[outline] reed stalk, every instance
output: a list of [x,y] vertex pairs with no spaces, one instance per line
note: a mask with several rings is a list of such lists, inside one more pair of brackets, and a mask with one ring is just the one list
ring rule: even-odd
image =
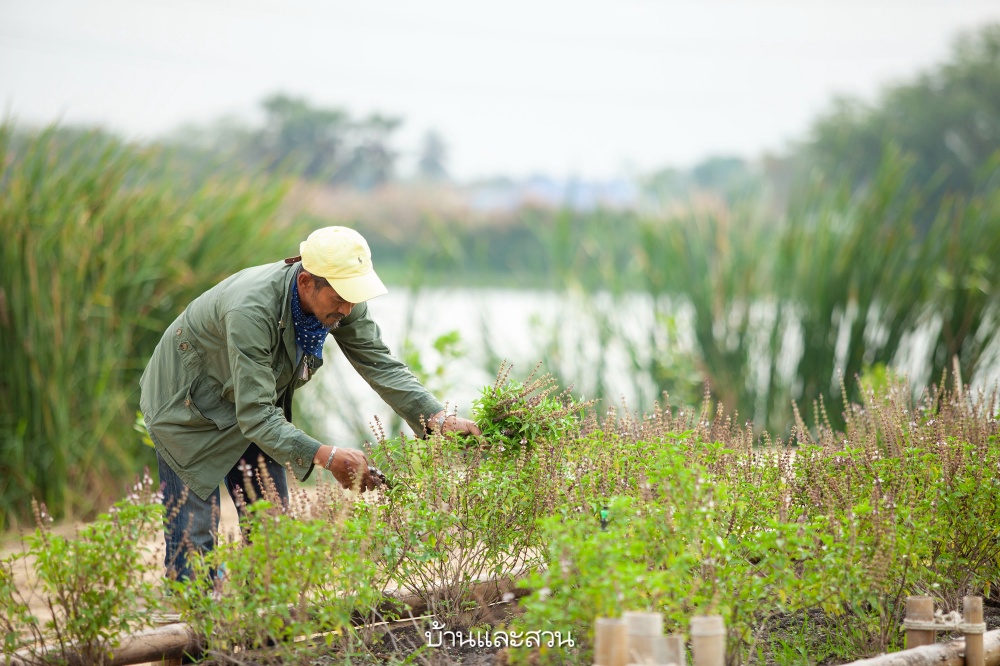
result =
[[54,128],[35,134],[19,134],[8,124],[0,127],[0,350],[0,529],[18,524],[31,515],[31,499],[43,501],[54,516],[83,516],[110,505],[141,466],[155,461],[133,430],[141,370],[166,326],[194,296],[235,270],[265,259],[276,243],[274,219],[284,186],[241,179],[192,181],[170,166],[158,150],[135,147],[98,132],[85,133]]

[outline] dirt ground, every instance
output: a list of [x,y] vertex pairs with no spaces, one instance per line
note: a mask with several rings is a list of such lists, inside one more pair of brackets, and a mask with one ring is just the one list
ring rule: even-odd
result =
[[[28,557],[19,561],[14,570],[14,580],[18,588],[24,595],[31,611],[44,621],[52,616],[38,589],[38,585],[33,572],[33,558]],[[224,492],[220,514],[220,534],[227,538],[235,538],[238,533],[238,521],[235,507]],[[16,533],[5,535],[0,543],[0,561],[17,552],[22,552],[25,547],[23,543],[24,535],[34,533],[33,527],[31,530],[21,530]],[[154,576],[163,576],[162,562],[164,550],[164,541],[162,531],[156,538],[145,545],[149,563],[161,565],[154,569]],[[85,524],[80,522],[53,525],[50,530],[55,536],[72,537]]]
[[[359,666],[376,666],[406,664],[415,664],[423,666],[506,666],[508,662],[506,650],[494,647],[451,646],[447,640],[441,647],[429,646],[424,632],[429,629],[432,618],[428,616],[405,622],[397,622],[369,629],[373,633],[364,639],[367,647],[355,649],[349,653],[339,649],[331,650],[321,645],[317,646],[315,655],[310,658],[309,663],[315,666],[330,666],[350,663]],[[240,657],[241,662],[246,665],[272,663],[273,655],[267,650],[244,653]],[[209,659],[203,662],[207,666],[225,666],[231,662],[216,662]],[[511,604],[505,614],[508,621],[509,616],[518,612],[516,605]]]
[[[43,622],[52,617],[51,611],[42,595],[33,570],[34,560],[29,556],[19,561],[13,572],[16,586],[22,593],[32,613]],[[227,538],[235,538],[238,533],[238,519],[235,507],[227,496],[224,492],[220,514],[220,534]],[[33,527],[31,530],[23,529],[15,533],[4,535],[0,543],[0,560],[5,559],[11,555],[23,551],[26,547],[23,542],[24,535],[34,533]],[[164,571],[162,564],[164,549],[164,539],[161,531],[155,539],[144,545],[150,565],[160,565],[153,568],[151,577],[161,577]],[[85,523],[75,522],[54,525],[49,529],[53,534],[65,537],[73,537]],[[144,666],[158,666],[161,662],[154,662]]]

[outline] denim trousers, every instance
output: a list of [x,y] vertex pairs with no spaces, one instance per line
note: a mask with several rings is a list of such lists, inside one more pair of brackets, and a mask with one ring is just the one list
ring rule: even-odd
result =
[[[179,580],[189,580],[194,576],[188,561],[188,554],[193,551],[203,553],[211,551],[217,542],[220,510],[220,489],[216,488],[206,501],[191,491],[157,452],[159,475],[165,509],[164,528],[166,546],[164,560],[167,576]],[[246,505],[265,497],[262,476],[269,479],[283,504],[287,505],[288,491],[285,468],[252,443],[240,460],[224,478],[224,484],[237,509],[243,538],[248,539]]]

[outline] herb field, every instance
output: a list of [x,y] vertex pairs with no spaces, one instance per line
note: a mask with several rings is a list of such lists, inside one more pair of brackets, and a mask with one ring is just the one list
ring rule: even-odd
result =
[[[97,663],[125,632],[149,625],[151,610],[168,606],[206,638],[206,659],[227,663],[447,663],[449,655],[424,641],[432,627],[523,635],[549,631],[574,636],[574,646],[507,648],[499,659],[527,663],[590,663],[594,616],[616,616],[627,609],[663,612],[667,631],[685,631],[694,614],[721,614],[726,621],[730,664],[840,663],[902,647],[901,619],[906,595],[927,594],[945,609],[960,608],[963,594],[989,595],[998,574],[1000,491],[995,397],[935,388],[914,403],[907,386],[893,385],[844,408],[845,430],[797,422],[791,441],[770,441],[706,405],[695,411],[659,407],[644,416],[619,409],[597,415],[589,405],[577,404],[546,375],[515,381],[503,367],[495,385],[485,387],[474,411],[488,435],[471,442],[435,435],[425,440],[387,437],[376,429],[370,457],[388,476],[390,487],[361,496],[321,484],[314,492],[295,490],[288,506],[272,501],[254,505],[251,546],[232,539],[198,564],[203,573],[224,571],[211,585],[178,586],[159,582],[159,564],[148,553],[158,529],[158,507],[149,482],[139,482],[134,495],[70,540],[41,527],[2,567],[0,607],[6,651],[77,641]],[[28,555],[35,559],[36,591],[48,600],[51,619],[34,618],[12,576]],[[422,599],[422,620],[371,627],[398,614],[382,594],[387,588]],[[522,590],[490,605],[474,581],[513,576]]]

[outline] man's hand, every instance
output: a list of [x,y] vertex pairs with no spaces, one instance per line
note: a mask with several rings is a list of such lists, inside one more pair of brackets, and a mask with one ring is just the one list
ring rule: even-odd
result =
[[474,421],[455,415],[449,415],[443,410],[431,416],[426,422],[431,431],[439,431],[443,434],[455,433],[479,436],[482,434],[480,429]]
[[329,465],[328,469],[342,486],[347,489],[356,488],[363,492],[369,490],[373,490],[379,483],[369,471],[369,463],[364,453],[359,450],[338,447],[331,461],[329,457],[334,447],[323,445],[319,449],[313,462],[325,468],[329,459]]

